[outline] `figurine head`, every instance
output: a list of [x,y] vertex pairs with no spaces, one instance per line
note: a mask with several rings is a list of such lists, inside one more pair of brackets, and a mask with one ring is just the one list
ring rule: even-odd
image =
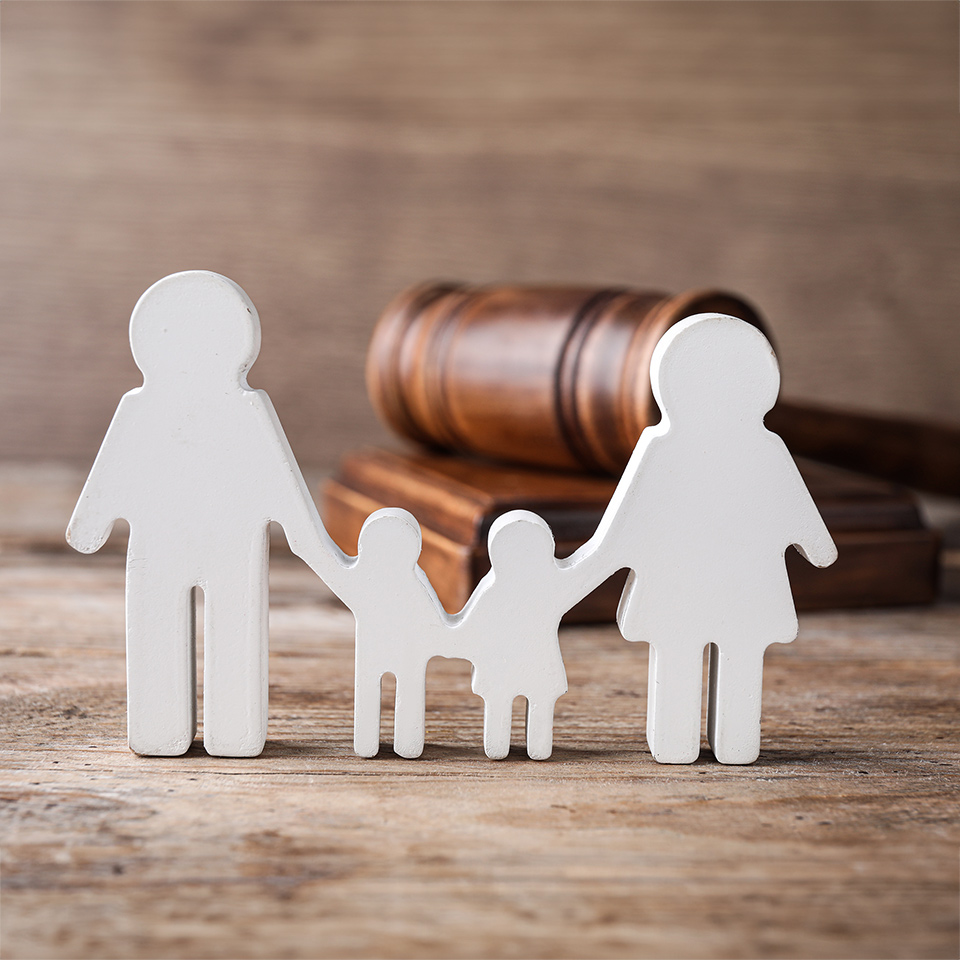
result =
[[372,513],[363,524],[359,535],[358,550],[360,561],[365,564],[371,563],[396,565],[405,568],[415,566],[420,555],[422,543],[422,536],[419,524],[412,514],[400,508],[384,508]]
[[700,314],[684,319],[667,330],[655,348],[651,362],[651,384],[657,403],[672,425],[680,426],[700,422],[758,421],[775,404],[780,384],[779,366],[770,343],[757,328],[739,319],[719,314]]
[[229,278],[207,271],[187,271],[165,277],[146,290],[135,306],[130,323],[130,340],[134,359],[144,375],[145,382],[176,377],[184,384],[197,383],[215,386],[224,382],[246,384],[246,373],[258,354],[260,345],[260,326],[257,311],[243,290]]
[[491,526],[488,537],[488,550],[492,568],[496,576],[521,581],[525,572],[540,565],[552,562],[555,555],[555,540],[548,524],[537,514],[524,510],[513,510],[497,518]]

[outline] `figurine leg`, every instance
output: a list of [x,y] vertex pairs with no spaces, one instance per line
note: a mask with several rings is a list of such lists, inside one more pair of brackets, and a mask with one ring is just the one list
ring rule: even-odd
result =
[[553,747],[553,724],[555,705],[555,699],[545,698],[532,700],[528,696],[526,714],[526,744],[528,757],[535,760],[546,760],[551,756]]
[[502,698],[484,700],[484,749],[488,758],[495,759],[503,759],[509,754],[513,703],[512,698],[500,697]]
[[394,726],[394,750],[399,756],[410,759],[418,758],[423,752],[425,733],[425,683],[426,665],[423,670],[411,671],[397,678]]
[[195,619],[192,589],[167,573],[164,565],[138,559],[127,566],[126,618],[128,744],[135,753],[150,756],[180,756],[188,750],[196,733],[196,694]]
[[354,751],[359,757],[376,757],[380,747],[381,697],[381,676],[379,672],[362,669],[358,663],[355,674],[354,721]]
[[204,692],[203,715],[204,747],[211,756],[250,757],[261,754],[266,740],[268,691],[268,619],[267,579],[265,571],[259,582],[246,583],[224,577],[210,581],[205,592],[204,647]]
[[711,644],[710,657],[708,708],[708,739],[717,761],[726,764],[746,764],[754,762],[759,757],[761,718],[763,651],[754,650],[728,651]]
[[692,763],[698,759],[700,750],[702,679],[702,649],[658,650],[651,645],[649,658],[648,694],[646,731],[648,744],[654,758],[661,763]]

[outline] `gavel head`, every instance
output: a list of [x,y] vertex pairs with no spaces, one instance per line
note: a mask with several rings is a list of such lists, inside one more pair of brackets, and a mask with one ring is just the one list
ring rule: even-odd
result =
[[377,413],[401,435],[436,448],[547,467],[618,473],[624,467],[643,429],[660,418],[650,385],[650,361],[658,340],[672,325],[695,313],[716,312],[737,317],[763,330],[757,311],[740,298],[720,291],[692,291],[675,296],[653,291],[555,286],[504,286],[474,287],[456,283],[429,283],[404,291],[386,308],[374,332],[367,358],[367,389]]

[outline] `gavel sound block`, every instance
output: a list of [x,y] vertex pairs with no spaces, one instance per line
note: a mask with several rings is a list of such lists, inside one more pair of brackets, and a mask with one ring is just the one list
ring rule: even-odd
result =
[[[395,505],[410,510],[423,526],[422,564],[448,611],[459,610],[487,568],[486,534],[494,518],[511,509],[524,508],[541,514],[555,532],[558,556],[568,555],[593,533],[641,431],[660,418],[649,385],[649,361],[657,341],[671,324],[698,312],[724,312],[765,328],[757,312],[740,298],[718,291],[695,291],[675,296],[650,292],[569,287],[472,287],[456,284],[426,284],[404,292],[388,306],[376,328],[368,354],[367,389],[378,412],[398,433],[433,450],[407,454],[372,449],[347,456],[321,496],[327,530],[344,550],[354,553],[361,522],[376,508]],[[823,571],[787,557],[795,596],[800,609],[927,602],[936,594],[938,535],[924,528],[912,497],[903,488],[818,464],[802,463],[801,470],[841,553],[837,563]],[[569,613],[567,620],[612,620],[625,574],[621,572]],[[769,417],[790,446],[791,412],[778,407]],[[808,416],[799,452],[811,447]]]
[[[421,563],[448,612],[459,611],[489,566],[486,548],[487,531],[495,518],[511,509],[529,509],[544,517],[555,533],[558,556],[567,556],[593,534],[617,482],[608,477],[547,471],[478,461],[463,457],[424,452],[407,454],[373,449],[345,456],[338,473],[323,489],[322,508],[326,529],[342,549],[355,554],[360,526],[371,512],[387,505],[408,508],[420,521],[423,532]],[[793,549],[787,551],[787,566],[798,610],[931,602],[935,595],[937,536],[923,526],[911,495],[893,485],[808,461],[800,461],[800,470],[837,545],[840,557],[833,566],[820,570],[805,563]],[[615,575],[568,614],[568,623],[613,620],[626,573]]]

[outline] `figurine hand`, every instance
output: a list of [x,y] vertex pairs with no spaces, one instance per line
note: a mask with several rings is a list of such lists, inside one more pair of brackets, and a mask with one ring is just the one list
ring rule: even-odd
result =
[[99,550],[107,540],[112,530],[114,524],[112,520],[107,527],[99,527],[88,519],[74,514],[66,531],[67,542],[77,551],[87,554],[93,553]]
[[831,538],[824,540],[818,540],[805,545],[801,544],[796,545],[798,550],[805,559],[813,565],[819,568],[824,568],[834,563],[838,556],[837,547]]

